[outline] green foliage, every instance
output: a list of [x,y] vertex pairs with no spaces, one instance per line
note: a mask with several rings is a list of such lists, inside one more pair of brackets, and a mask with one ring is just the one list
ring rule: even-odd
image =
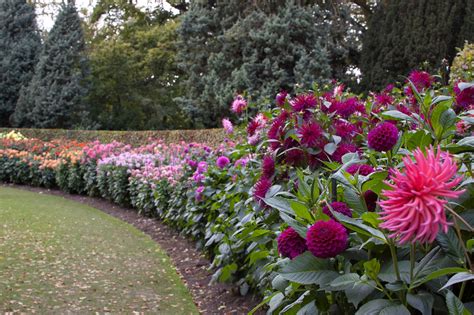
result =
[[88,63],[84,53],[85,46],[82,27],[78,14],[74,6],[71,2],[67,5],[62,7],[53,27],[46,40],[32,80],[27,88],[22,90],[17,107],[13,116],[13,121],[16,126],[23,126],[43,128],[70,128],[84,123],[87,114],[83,99],[87,92],[87,85]]
[[177,23],[172,20],[164,24],[142,25],[138,23],[127,26],[127,30],[116,36],[99,40],[93,44],[91,53],[92,87],[88,100],[92,107],[92,114],[101,129],[121,130],[126,129],[132,130],[149,129],[179,129],[188,127],[187,121],[173,100],[180,94],[179,81],[180,74],[175,63],[176,48],[175,41]]
[[10,126],[9,119],[15,109],[20,94],[20,90],[28,85],[33,75],[33,71],[38,59],[38,55],[41,48],[41,41],[35,19],[34,7],[25,0],[6,0],[0,2],[0,106],[0,126]]
[[[345,72],[349,48],[354,42],[348,39],[349,30],[348,15],[337,15],[322,5],[296,4],[292,1],[279,1],[270,4],[251,1],[225,1],[213,3],[196,1],[191,3],[189,10],[184,14],[178,32],[179,36],[178,59],[180,67],[186,74],[183,97],[178,98],[179,103],[192,119],[194,127],[215,126],[221,117],[229,113],[229,105],[236,93],[247,92],[251,100],[258,101],[274,97],[276,91],[283,89],[293,92],[296,83],[302,88],[311,88],[313,83],[325,83],[336,74]],[[341,12],[348,12],[345,6],[341,4]]]
[[463,49],[459,51],[453,61],[451,68],[451,73],[450,77],[452,83],[460,80],[468,82],[474,80],[474,44],[466,42]]
[[472,1],[454,0],[422,0],[418,1],[402,0],[381,2],[369,22],[363,45],[360,68],[363,74],[363,80],[362,84],[365,89],[371,88],[379,89],[384,87],[387,83],[402,80],[401,75],[407,75],[413,68],[419,68],[424,62],[428,70],[433,71],[441,69],[443,58],[450,64],[456,53],[456,47],[463,45],[464,40],[472,40],[474,36],[474,28],[470,26],[473,18]]

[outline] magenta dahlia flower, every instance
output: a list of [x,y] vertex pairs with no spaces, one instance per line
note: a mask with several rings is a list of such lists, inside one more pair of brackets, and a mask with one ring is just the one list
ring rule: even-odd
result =
[[291,101],[291,105],[294,111],[297,112],[305,110],[312,108],[315,108],[317,104],[317,101],[313,94],[303,94],[297,96]]
[[353,153],[358,152],[358,149],[356,145],[349,143],[340,143],[335,152],[331,155],[332,160],[338,162],[338,163],[342,163],[342,158],[345,154],[349,153]]
[[372,212],[375,211],[378,199],[378,195],[374,192],[370,190],[367,190],[363,195],[364,200],[366,204],[368,211]]
[[234,113],[241,114],[247,107],[247,103],[246,101],[241,95],[237,95],[232,104],[231,109]]
[[262,176],[267,178],[271,178],[274,174],[275,170],[275,163],[274,159],[270,156],[269,157],[268,155],[264,157],[262,161]]
[[195,194],[195,199],[198,203],[199,202],[203,200],[203,198],[202,194],[205,188],[204,186],[200,186],[196,189]]
[[393,170],[393,184],[386,182],[392,189],[382,191],[382,195],[387,199],[379,203],[382,209],[380,219],[384,222],[379,226],[392,232],[390,237],[394,238],[398,237],[401,245],[409,242],[432,243],[441,229],[446,234],[449,225],[445,212],[446,198],[456,198],[464,192],[463,190],[456,191],[452,189],[462,181],[462,176],[456,176],[457,166],[448,153],[441,151],[439,147],[437,154],[432,147],[427,150],[426,156],[419,148],[414,153],[414,161],[408,157],[403,158],[405,168],[402,173],[398,170]]
[[384,93],[379,94],[375,95],[375,103],[380,106],[386,106],[390,105],[394,102],[394,98],[388,94]]
[[420,91],[426,88],[429,88],[433,82],[433,79],[430,74],[424,71],[414,70],[409,74],[409,75],[408,79],[412,82],[418,91]]
[[357,131],[357,127],[353,124],[347,121],[340,119],[336,121],[334,125],[336,130],[336,135],[346,139],[350,139],[354,137],[356,135]]
[[253,187],[253,196],[255,201],[261,206],[265,206],[265,202],[262,200],[265,198],[266,194],[271,187],[272,183],[271,179],[265,177],[261,177],[256,183]]
[[474,87],[467,88],[461,91],[459,87],[459,83],[457,83],[454,88],[454,91],[456,95],[456,108],[458,111],[462,111],[467,110],[471,107],[474,106]]
[[354,175],[358,173],[359,174],[363,176],[366,176],[374,172],[375,171],[373,167],[371,165],[365,164],[353,164],[348,167],[347,168],[346,170],[349,174]]
[[[346,203],[342,202],[335,201],[330,203],[331,208],[335,211],[349,217],[352,217],[352,210],[348,207]],[[327,205],[322,208],[322,212],[332,218],[334,218],[334,217],[330,210],[328,206]]]
[[383,122],[377,126],[368,133],[368,145],[373,149],[380,152],[384,151],[388,151],[392,149],[398,141],[399,133],[398,129],[393,123],[387,122]]
[[289,227],[278,236],[277,241],[277,245],[278,251],[283,257],[287,257],[292,259],[298,256],[303,253],[307,250],[306,240],[299,235],[293,228]]
[[230,162],[229,158],[225,156],[221,156],[217,159],[216,164],[220,169],[221,169],[225,168]]
[[348,235],[347,231],[342,224],[333,220],[327,221],[319,221],[313,224],[308,230],[306,238],[306,243],[309,251],[315,256],[319,258],[329,258],[334,257],[343,252],[347,248],[348,242]]
[[227,134],[232,134],[233,132],[233,126],[230,120],[226,118],[222,119],[222,125],[224,129]]
[[318,124],[314,122],[308,122],[310,123],[305,123],[299,128],[298,129],[297,133],[301,143],[307,147],[313,148],[318,147],[320,147],[321,143],[322,143],[321,138],[323,134],[323,131],[319,124]]
[[284,90],[277,94],[275,99],[276,103],[279,107],[283,107],[285,104],[288,93]]

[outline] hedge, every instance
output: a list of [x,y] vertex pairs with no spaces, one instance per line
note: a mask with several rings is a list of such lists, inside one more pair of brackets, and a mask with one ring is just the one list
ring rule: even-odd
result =
[[54,129],[22,129],[0,128],[0,133],[7,132],[14,130],[21,132],[25,136],[29,138],[36,138],[45,141],[49,141],[55,139],[67,139],[76,140],[82,142],[87,142],[97,140],[103,143],[107,143],[115,141],[137,145],[142,145],[148,143],[150,138],[157,139],[161,139],[166,143],[177,143],[181,141],[192,142],[206,143],[210,145],[217,145],[223,142],[224,137],[224,133],[223,129],[210,129],[188,130],[160,130],[138,131],[118,131],[96,130],[76,130]]

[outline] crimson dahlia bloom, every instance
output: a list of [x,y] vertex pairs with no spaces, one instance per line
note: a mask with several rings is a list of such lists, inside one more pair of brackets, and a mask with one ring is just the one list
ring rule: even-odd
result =
[[394,147],[398,140],[398,134],[399,132],[397,128],[393,123],[387,122],[383,122],[377,126],[368,133],[368,145],[373,149],[380,152],[385,151],[389,151]]
[[315,108],[317,104],[317,101],[313,94],[303,94],[295,97],[295,99],[291,101],[291,105],[294,111],[297,112],[305,110],[312,108]]
[[418,91],[420,91],[431,86],[433,79],[430,74],[424,71],[414,70],[409,74],[409,75],[408,79],[412,82]]
[[285,104],[288,93],[284,90],[277,94],[275,99],[276,103],[279,107],[283,107]]
[[[352,217],[352,210],[348,207],[346,203],[342,202],[335,201],[330,203],[331,208],[335,211],[349,217]],[[328,206],[327,205],[322,208],[322,212],[330,217],[330,218],[334,219],[334,217],[330,210]]]
[[270,178],[274,175],[275,169],[275,163],[274,159],[270,156],[269,157],[268,155],[264,157],[262,163],[262,173],[263,177]]
[[266,205],[264,201],[262,200],[265,198],[266,194],[271,187],[272,183],[271,179],[265,177],[261,177],[254,186],[253,189],[253,196],[256,202],[262,207]]
[[461,91],[459,87],[459,83],[457,83],[454,88],[454,91],[456,95],[456,107],[457,111],[462,111],[467,110],[471,107],[474,106],[474,87],[467,88]]
[[303,253],[307,250],[306,240],[299,235],[293,228],[289,227],[278,236],[277,241],[277,245],[278,251],[283,257],[287,257],[292,259],[298,256]]
[[351,164],[346,170],[349,174],[354,175],[358,173],[359,174],[363,176],[366,176],[374,172],[375,171],[373,167],[371,165],[365,164]]
[[358,152],[358,149],[356,145],[349,143],[340,143],[335,152],[333,153],[331,157],[333,161],[335,161],[339,163],[342,163],[342,158],[345,154],[349,153],[353,153]]
[[425,156],[420,149],[415,150],[414,155],[415,162],[409,157],[403,158],[405,168],[402,173],[398,170],[392,170],[393,184],[386,182],[393,189],[381,191],[386,200],[379,202],[382,210],[380,219],[384,222],[379,226],[392,232],[390,237],[399,239],[400,245],[409,242],[432,243],[441,229],[446,234],[449,225],[445,212],[446,198],[458,198],[465,190],[456,191],[452,189],[461,182],[462,176],[456,177],[457,166],[449,154],[438,149],[436,154],[431,146]]
[[320,147],[321,143],[322,143],[321,138],[323,134],[323,131],[321,127],[317,123],[313,122],[308,122],[310,123],[305,123],[299,128],[297,132],[301,142],[304,145],[311,148]]
[[334,257],[343,252],[347,248],[348,242],[348,236],[347,231],[342,224],[333,220],[327,221],[319,221],[313,224],[308,230],[306,239],[306,244],[310,252],[315,256],[319,258],[329,258]]

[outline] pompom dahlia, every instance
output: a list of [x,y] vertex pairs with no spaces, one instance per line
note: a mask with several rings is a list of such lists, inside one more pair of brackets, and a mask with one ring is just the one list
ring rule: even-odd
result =
[[347,248],[348,242],[348,235],[347,231],[342,224],[333,220],[327,221],[319,221],[313,224],[308,230],[306,239],[306,243],[309,251],[315,256],[319,258],[329,258],[334,257],[343,252]]
[[237,95],[232,104],[231,109],[234,113],[241,114],[247,107],[247,103],[246,101],[241,95]]
[[394,147],[398,140],[399,135],[398,134],[399,132],[397,128],[393,123],[387,122],[383,122],[371,130],[368,134],[368,145],[373,149],[380,152],[383,151],[389,151]]
[[230,162],[229,158],[228,158],[225,156],[221,156],[217,159],[216,164],[220,169],[221,169],[225,168]]
[[270,156],[269,157],[268,155],[264,157],[262,163],[262,173],[263,177],[270,178],[274,175],[275,169],[275,163],[274,159]]
[[272,183],[271,179],[265,177],[261,177],[253,187],[253,196],[255,201],[261,206],[265,206],[265,202],[262,200],[265,198],[266,194],[271,187]]
[[298,129],[297,133],[299,138],[300,138],[301,144],[311,148],[320,147],[321,143],[322,143],[321,138],[323,134],[323,131],[321,127],[317,123],[313,122],[308,122],[310,123],[305,123]]
[[278,236],[277,241],[277,245],[278,251],[283,257],[287,257],[292,259],[298,256],[303,253],[307,250],[306,240],[299,235],[293,228],[289,227]]
[[[331,208],[335,211],[349,217],[352,217],[352,212],[350,208],[348,207],[346,203],[342,202],[335,201],[330,203]],[[322,212],[327,215],[331,218],[335,218],[334,217],[330,210],[328,206],[327,205],[322,208]]]
[[375,171],[373,167],[371,165],[365,164],[351,164],[346,170],[349,174],[354,175],[358,173],[359,174],[363,176],[366,176],[374,172]]
[[382,191],[382,195],[387,198],[379,203],[382,209],[380,219],[384,222],[379,226],[392,232],[390,237],[399,239],[400,244],[411,242],[430,243],[434,241],[439,231],[447,232],[449,224],[447,221],[445,212],[446,198],[456,198],[464,192],[463,190],[456,191],[452,189],[461,182],[462,176],[456,176],[457,166],[449,154],[438,149],[436,154],[431,146],[425,156],[420,149],[415,150],[414,155],[415,161],[408,157],[403,158],[405,168],[402,173],[398,170],[392,170],[393,174],[392,179],[394,184],[386,183],[393,189]]

